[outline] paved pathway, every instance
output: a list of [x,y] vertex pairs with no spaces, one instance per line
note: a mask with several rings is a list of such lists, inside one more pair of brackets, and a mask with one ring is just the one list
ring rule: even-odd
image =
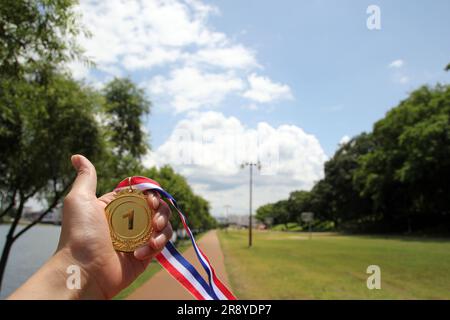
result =
[[[194,297],[164,270],[161,270],[140,287],[128,296],[127,299],[138,300],[164,300],[168,299],[179,300],[192,300]],[[224,283],[230,289],[228,278],[225,270],[223,253],[222,252],[216,231],[212,230],[205,234],[198,242],[199,246],[209,259],[215,270],[217,275]],[[191,247],[183,253],[183,256],[196,267],[205,280],[207,279],[205,271],[198,261],[194,249]]]

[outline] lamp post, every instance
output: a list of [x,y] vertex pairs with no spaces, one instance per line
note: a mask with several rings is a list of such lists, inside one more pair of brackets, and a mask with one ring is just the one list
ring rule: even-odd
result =
[[252,245],[252,199],[253,179],[253,167],[255,167],[259,170],[261,167],[261,165],[259,161],[257,162],[246,162],[242,164],[241,163],[241,168],[244,168],[245,166],[249,166],[250,179],[249,180],[249,242],[248,246],[251,247]]

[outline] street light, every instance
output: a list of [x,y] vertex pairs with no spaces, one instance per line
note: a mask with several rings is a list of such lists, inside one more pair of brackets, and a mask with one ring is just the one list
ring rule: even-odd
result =
[[241,163],[241,168],[246,168],[244,167],[249,166],[250,171],[249,192],[249,247],[253,246],[252,245],[252,197],[253,177],[253,167],[255,167],[259,170],[261,169],[261,165],[259,161],[257,162],[246,162],[242,164]]

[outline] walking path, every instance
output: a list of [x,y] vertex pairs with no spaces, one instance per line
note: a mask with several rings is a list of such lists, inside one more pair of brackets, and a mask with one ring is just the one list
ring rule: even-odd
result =
[[[195,298],[171,276],[168,272],[163,269],[157,273],[146,282],[127,297],[127,299],[136,300],[167,300],[171,299],[176,300],[191,300]],[[198,242],[199,246],[209,259],[215,270],[217,275],[228,288],[230,288],[228,278],[225,270],[223,253],[222,252],[216,231],[212,230],[205,234]],[[187,260],[193,264],[206,281],[207,279],[206,273],[200,264],[197,258],[194,249],[191,247],[182,254]]]

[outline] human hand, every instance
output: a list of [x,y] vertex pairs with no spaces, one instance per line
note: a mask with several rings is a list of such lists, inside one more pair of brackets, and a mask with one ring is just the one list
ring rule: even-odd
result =
[[74,264],[79,265],[86,279],[86,283],[89,288],[89,295],[101,298],[111,298],[131,283],[137,276],[143,272],[153,257],[162,250],[172,235],[172,228],[169,220],[171,212],[169,206],[161,199],[157,193],[149,192],[147,196],[148,203],[156,212],[152,220],[154,231],[148,244],[130,253],[118,252],[114,250],[110,236],[109,229],[104,210],[107,204],[114,199],[114,192],[108,193],[97,199],[96,194],[96,186],[97,180],[95,168],[89,160],[82,156],[76,154],[71,160],[78,174],[71,191],[64,200],[62,227],[58,251]]
[[[127,286],[143,272],[153,257],[162,250],[172,235],[172,228],[169,220],[171,212],[169,206],[155,193],[150,192],[146,193],[148,203],[156,212],[152,220],[154,230],[148,244],[139,248],[132,253],[116,252],[113,247],[104,210],[107,204],[114,199],[114,192],[108,193],[97,199],[96,194],[97,177],[95,168],[89,160],[79,155],[73,155],[71,161],[77,172],[77,176],[70,192],[64,200],[62,228],[58,248],[54,256],[23,285],[12,294],[8,299],[63,299],[67,298],[90,299],[108,299],[113,297]],[[78,266],[80,271],[80,290],[69,289],[66,282],[68,277],[67,268],[73,265]]]

